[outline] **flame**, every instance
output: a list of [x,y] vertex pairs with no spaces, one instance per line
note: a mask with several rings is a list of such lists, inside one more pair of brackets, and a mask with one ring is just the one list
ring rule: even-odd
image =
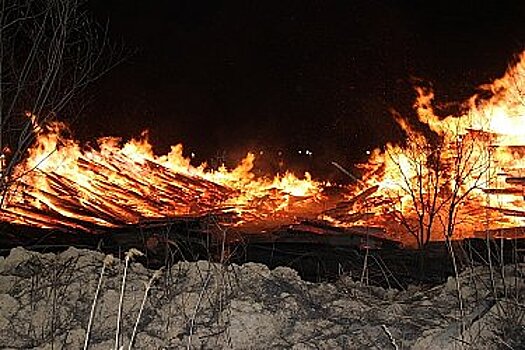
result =
[[[125,142],[118,138],[108,137],[99,139],[94,146],[83,145],[69,136],[66,125],[57,122],[43,126],[36,125],[34,116],[28,112],[38,137],[26,159],[15,168],[3,197],[0,220],[38,227],[95,232],[103,229],[189,216],[215,215],[222,218],[222,223],[241,226],[293,223],[303,217],[321,219],[332,225],[346,227],[363,225],[383,228],[390,236],[407,243],[425,244],[428,240],[471,236],[477,231],[521,227],[525,216],[525,101],[522,93],[525,89],[525,51],[502,77],[480,88],[481,92],[464,103],[462,114],[443,117],[437,115],[434,109],[434,92],[428,88],[416,87],[417,97],[413,107],[417,116],[417,122],[393,112],[394,119],[407,136],[402,144],[389,143],[372,152],[367,163],[358,166],[363,178],[351,186],[338,186],[313,180],[310,174],[299,177],[289,172],[272,177],[257,177],[254,173],[255,155],[250,153],[232,170],[222,166],[215,170],[205,164],[193,165],[190,158],[184,156],[181,143],[172,147],[168,154],[156,156],[145,132],[138,138]],[[337,188],[341,193],[334,197],[325,192],[326,187]]]
[[26,160],[17,167],[13,176],[14,184],[4,197],[2,220],[48,228],[70,228],[94,231],[98,228],[117,227],[151,220],[189,215],[194,216],[217,212],[232,214],[236,225],[249,223],[264,218],[270,218],[274,221],[292,222],[297,214],[309,215],[308,206],[315,206],[323,197],[323,186],[306,173],[302,179],[289,172],[270,178],[256,178],[252,171],[255,159],[254,154],[248,154],[235,169],[229,170],[223,166],[216,170],[208,168],[206,164],[193,166],[188,157],[184,157],[182,145],[173,146],[168,154],[159,156],[155,155],[146,133],[123,144],[119,138],[108,137],[99,139],[95,147],[82,146],[76,141],[65,136],[67,128],[64,124],[56,122],[49,125],[39,135]]
[[403,145],[389,143],[382,149],[374,149],[367,163],[360,166],[364,179],[347,195],[347,199],[356,197],[355,193],[374,187],[373,191],[343,210],[336,211],[335,215],[328,213],[328,219],[335,224],[345,226],[358,224],[375,225],[387,228],[391,235],[397,236],[407,243],[407,237],[420,238],[423,245],[426,239],[444,239],[447,235],[453,238],[470,236],[477,231],[523,226],[525,215],[525,95],[525,52],[519,56],[518,63],[509,68],[502,78],[480,88],[484,95],[489,94],[490,98],[482,98],[481,93],[474,96],[464,104],[465,113],[442,118],[436,115],[433,107],[434,93],[429,89],[416,87],[417,97],[414,107],[420,124],[428,129],[421,128],[416,130],[410,120],[394,112],[394,118],[408,137]]

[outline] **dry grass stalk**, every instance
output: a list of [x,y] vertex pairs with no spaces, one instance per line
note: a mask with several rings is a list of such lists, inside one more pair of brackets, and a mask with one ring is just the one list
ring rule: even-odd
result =
[[395,339],[390,331],[387,327],[386,325],[382,324],[381,327],[382,329],[388,337],[391,345],[392,345],[395,350],[398,350],[399,348],[397,344]]
[[115,337],[115,345],[114,350],[120,350],[119,346],[120,340],[120,328],[122,313],[123,300],[124,296],[126,282],[127,272],[128,265],[130,260],[137,256],[141,256],[144,254],[135,248],[131,248],[125,255],[125,264],[124,268],[122,281],[121,290],[119,301],[117,319],[117,325]]
[[196,302],[193,314],[190,320],[190,324],[188,340],[187,345],[187,350],[191,350],[191,346],[192,338],[194,330],[195,322],[199,308],[201,305],[202,300],[204,296],[204,294],[210,281],[212,276],[212,272],[208,270],[208,274],[207,277],[199,294],[197,302]]
[[154,273],[154,274],[150,279],[145,285],[145,289],[143,298],[135,324],[133,330],[131,338],[129,344],[128,349],[131,350],[133,345],[137,330],[140,319],[144,308],[148,293],[151,288],[151,287],[155,280],[157,280],[161,275],[164,269],[164,267],[162,267]]
[[110,266],[113,262],[113,255],[106,255],[105,259],[104,259],[97,286],[95,294],[91,308],[90,315],[88,322],[84,344],[84,350],[87,350],[89,343],[89,338],[90,334],[96,306],[103,279],[106,267]]

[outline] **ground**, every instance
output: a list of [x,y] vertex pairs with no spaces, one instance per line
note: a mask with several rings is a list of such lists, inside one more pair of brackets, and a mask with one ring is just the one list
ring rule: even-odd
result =
[[[313,283],[302,281],[294,270],[282,267],[271,270],[261,264],[223,265],[206,262],[181,262],[158,274],[131,260],[126,272],[120,327],[120,343],[127,350],[135,326],[134,349],[421,349],[525,349],[525,306],[522,302],[525,264],[510,265],[501,269],[474,267],[462,272],[458,279],[450,278],[445,284],[431,287],[411,286],[405,290],[386,289],[361,284],[344,275],[335,283]],[[0,258],[0,347],[12,349],[83,349],[93,303],[96,299],[89,338],[89,349],[114,349],[125,260],[111,259],[99,252],[71,248],[59,254],[41,254],[17,248],[6,258]],[[151,285],[141,311],[147,285]]]

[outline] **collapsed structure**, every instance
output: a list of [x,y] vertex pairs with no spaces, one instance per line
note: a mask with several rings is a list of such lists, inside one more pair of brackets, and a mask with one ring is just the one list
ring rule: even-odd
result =
[[368,163],[361,165],[362,180],[346,187],[315,180],[307,173],[300,177],[288,172],[274,177],[256,177],[252,171],[256,157],[249,153],[235,169],[209,169],[206,164],[194,165],[183,154],[182,145],[174,146],[167,155],[155,156],[146,134],[125,143],[117,138],[100,138],[94,146],[82,146],[65,132],[67,127],[59,122],[39,127],[37,140],[24,161],[17,166],[4,193],[0,221],[49,229],[97,232],[109,229],[187,217],[215,216],[221,224],[243,229],[264,228],[298,223],[305,219],[320,221],[325,225],[348,228],[365,226],[383,229],[388,236],[406,242],[416,240],[419,245],[434,239],[466,237],[477,231],[520,227],[525,216],[523,187],[525,182],[525,105],[522,94],[525,88],[525,52],[515,65],[509,68],[503,77],[480,89],[491,97],[474,96],[464,104],[462,115],[438,117],[433,110],[433,91],[417,87],[418,97],[414,106],[419,120],[414,122],[393,112],[397,122],[407,135],[407,141],[401,144],[389,144],[372,152]]

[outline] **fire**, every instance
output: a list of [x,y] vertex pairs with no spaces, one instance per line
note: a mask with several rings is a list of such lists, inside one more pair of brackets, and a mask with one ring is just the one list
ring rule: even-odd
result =
[[358,166],[363,178],[350,186],[332,186],[340,191],[339,197],[326,194],[329,184],[316,181],[307,173],[300,178],[289,172],[272,177],[256,177],[253,171],[256,156],[250,153],[233,170],[222,166],[215,170],[205,164],[195,165],[183,153],[182,144],[173,146],[167,155],[155,155],[146,133],[125,143],[119,138],[103,137],[91,148],[65,135],[66,126],[60,123],[34,127],[38,137],[25,160],[17,166],[9,181],[10,185],[3,196],[0,220],[46,228],[94,231],[186,216],[216,215],[225,224],[246,227],[253,225],[278,225],[295,222],[301,218],[320,219],[332,225],[345,227],[363,225],[383,228],[391,236],[408,243],[426,244],[428,240],[465,237],[479,231],[523,226],[525,215],[525,97],[525,52],[501,78],[480,88],[483,92],[465,102],[462,114],[439,117],[434,110],[434,92],[427,88],[416,87],[418,96],[414,104],[418,119],[417,124],[393,111],[393,116],[406,135],[406,142],[399,144],[390,143],[372,152],[367,163]]
[[[375,189],[348,207],[340,219],[341,211],[328,219],[339,225],[365,224],[385,227],[393,235],[397,235],[407,243],[407,235],[422,245],[430,239],[458,238],[468,236],[480,231],[522,226],[525,215],[525,101],[523,93],[525,86],[525,51],[516,65],[508,69],[504,76],[491,84],[481,87],[482,91],[490,94],[490,98],[484,99],[477,94],[464,104],[465,113],[442,118],[435,115],[433,107],[434,94],[430,89],[416,88],[418,95],[414,106],[419,122],[428,127],[427,131],[416,130],[408,119],[393,113],[398,124],[407,135],[406,143],[401,145],[389,143],[382,149],[373,151],[368,163],[360,166],[364,173],[363,181],[356,186],[355,191]],[[352,216],[355,220],[348,222],[345,217]],[[355,193],[350,193],[347,198],[353,198]]]
[[230,214],[233,224],[240,225],[267,218],[277,221],[291,222],[296,214],[309,215],[309,207],[318,204],[323,196],[323,186],[307,173],[301,179],[290,173],[270,178],[256,178],[252,172],[255,158],[253,154],[248,154],[235,169],[229,170],[223,166],[216,170],[208,168],[206,164],[192,165],[189,158],[183,156],[182,145],[173,146],[168,155],[156,156],[146,134],[122,144],[121,139],[108,137],[99,139],[95,147],[82,146],[76,141],[65,136],[66,126],[60,123],[49,124],[39,135],[26,160],[16,168],[13,178],[16,184],[4,195],[5,206],[2,212],[2,220],[48,228],[68,228],[95,231],[100,228],[119,227],[151,220],[174,217],[203,215],[218,212]]

